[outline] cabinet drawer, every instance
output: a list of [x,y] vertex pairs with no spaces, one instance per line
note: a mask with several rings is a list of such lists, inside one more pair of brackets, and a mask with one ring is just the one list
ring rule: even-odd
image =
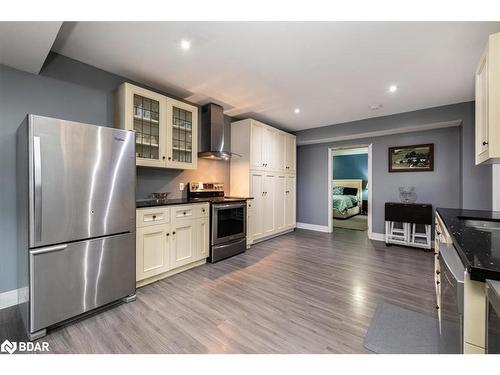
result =
[[209,213],[209,206],[208,202],[203,204],[190,205],[186,205],[176,206],[172,207],[172,217],[176,219],[188,218],[195,219],[204,217],[208,217]]
[[148,226],[150,225],[165,224],[170,222],[170,207],[158,207],[155,208],[140,209],[136,211],[136,225],[138,228]]

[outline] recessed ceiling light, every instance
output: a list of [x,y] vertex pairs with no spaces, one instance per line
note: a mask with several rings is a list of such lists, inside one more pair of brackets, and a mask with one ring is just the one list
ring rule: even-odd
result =
[[181,48],[184,50],[189,50],[191,46],[191,42],[189,40],[185,40],[185,39],[181,41]]
[[295,108],[294,111],[295,114],[299,114],[300,113],[300,109],[299,108]]
[[397,85],[392,85],[390,86],[389,87],[389,92],[391,93],[395,93],[398,89]]
[[373,104],[375,105],[370,105],[370,109],[373,110],[377,110],[383,107],[383,105],[381,104]]

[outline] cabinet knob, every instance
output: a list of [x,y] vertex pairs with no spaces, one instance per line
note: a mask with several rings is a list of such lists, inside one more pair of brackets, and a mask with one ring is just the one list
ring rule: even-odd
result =
[[186,212],[183,212],[183,215],[186,215]]
[[172,235],[175,235],[176,234],[175,230],[173,233],[172,231]]
[[484,141],[482,143],[483,146],[488,145],[488,142]]
[[437,269],[436,274],[439,275],[440,273],[439,269],[438,271]]
[[441,232],[437,231],[436,232],[438,236],[441,235]]
[[440,281],[436,281],[436,284],[439,285],[440,283]]
[[168,237],[170,234],[171,233],[167,233],[166,236]]
[[202,210],[203,214],[205,211],[205,209],[203,207]]
[[154,221],[156,219],[156,215],[154,215],[152,217]]
[[168,157],[168,160],[172,160],[172,158],[170,157]]
[[167,158],[164,156],[161,158],[164,160]]
[[440,307],[436,305],[436,309],[438,310],[439,308]]

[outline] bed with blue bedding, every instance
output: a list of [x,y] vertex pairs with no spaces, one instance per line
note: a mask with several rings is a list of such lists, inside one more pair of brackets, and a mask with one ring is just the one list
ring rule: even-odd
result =
[[362,186],[362,180],[333,180],[332,193],[333,213],[333,217],[339,219],[347,219],[360,213]]

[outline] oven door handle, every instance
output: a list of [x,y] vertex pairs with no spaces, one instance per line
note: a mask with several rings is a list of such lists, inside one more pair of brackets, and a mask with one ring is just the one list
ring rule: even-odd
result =
[[224,209],[245,207],[247,202],[242,202],[244,203],[235,203],[223,204],[219,204],[213,205],[213,208],[216,209]]

